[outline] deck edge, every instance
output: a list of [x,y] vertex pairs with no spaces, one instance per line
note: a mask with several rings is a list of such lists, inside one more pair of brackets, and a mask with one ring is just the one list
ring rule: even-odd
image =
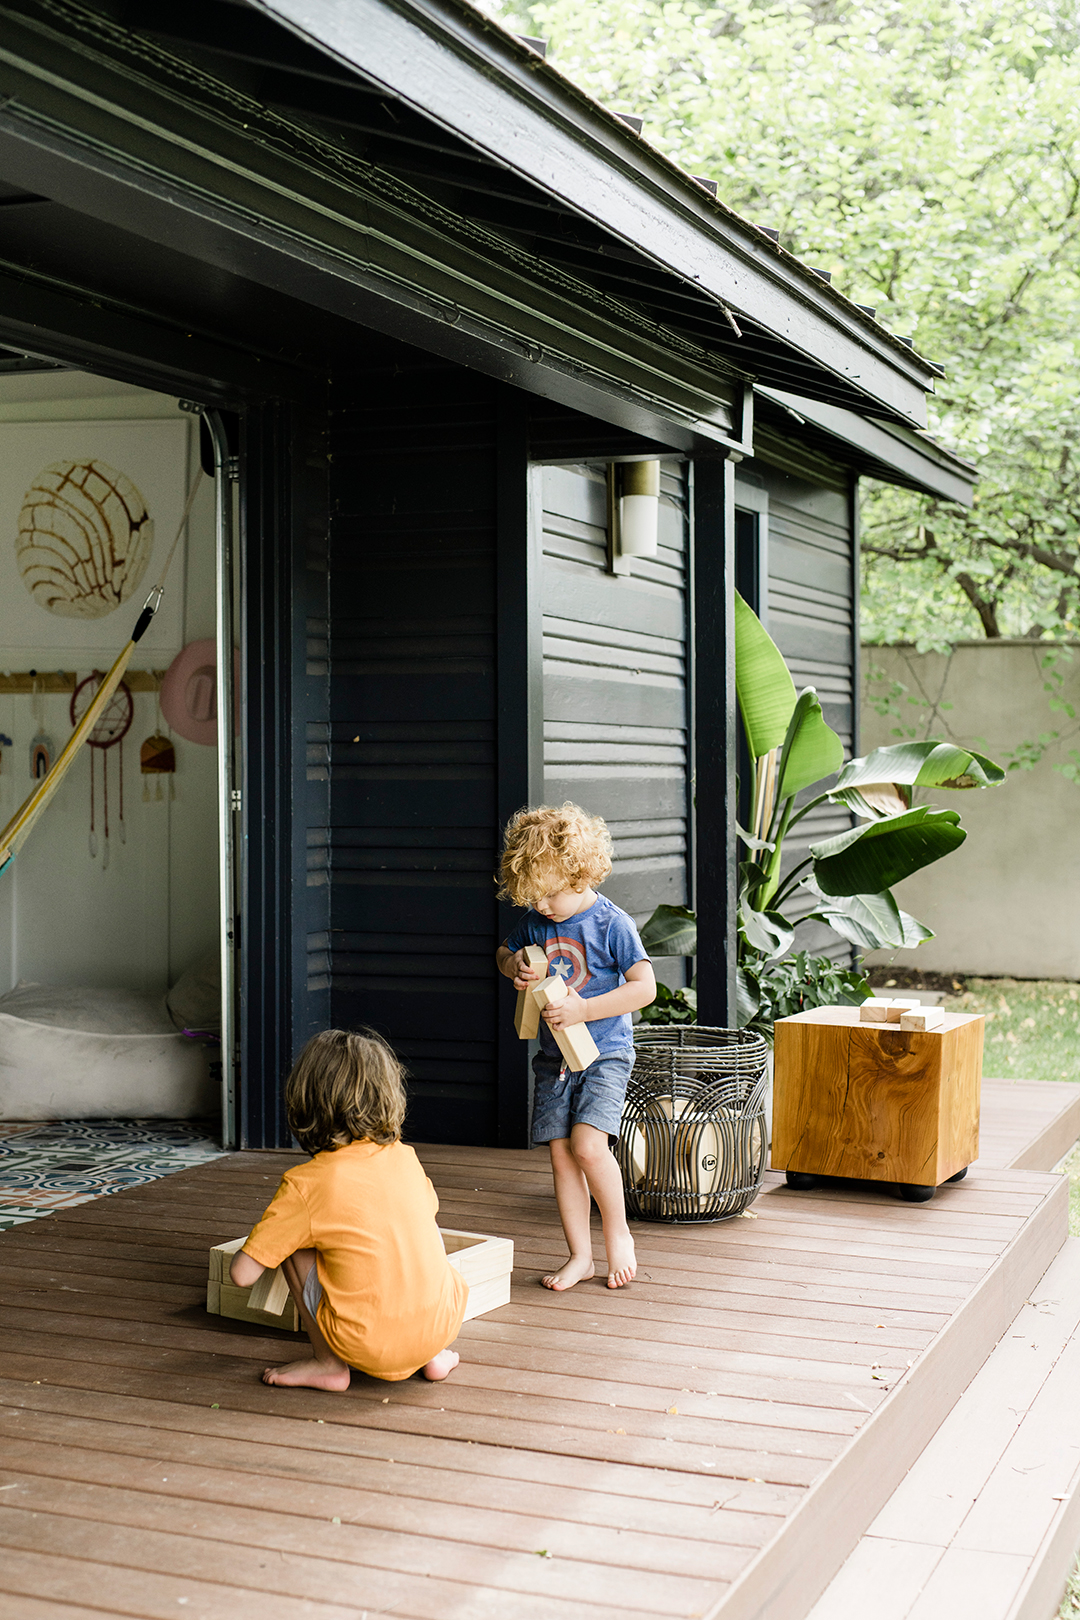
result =
[[1080,1139],[1080,1087],[1071,1101],[1049,1122],[1035,1139],[1027,1144],[1004,1168],[1030,1170],[1052,1170]]
[[[1068,1237],[1068,1182],[1063,1176],[1050,1188],[996,1263],[895,1388],[857,1433],[853,1441],[807,1492],[805,1500],[702,1620],[803,1620],[833,1579],[1002,1336]],[[1034,1609],[1018,1611],[1015,1620],[1046,1620],[1046,1613]]]

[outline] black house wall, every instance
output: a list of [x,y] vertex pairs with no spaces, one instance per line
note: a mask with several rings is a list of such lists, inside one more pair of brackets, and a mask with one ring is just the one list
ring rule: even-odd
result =
[[333,385],[330,418],[329,716],[312,741],[324,749],[329,785],[329,824],[322,859],[329,896],[328,965],[331,1020],[338,1026],[370,1025],[387,1035],[411,1072],[409,1130],[414,1139],[481,1143],[495,1140],[498,984],[492,963],[498,922],[492,874],[496,855],[496,560],[497,390],[482,376],[420,359],[354,373]]

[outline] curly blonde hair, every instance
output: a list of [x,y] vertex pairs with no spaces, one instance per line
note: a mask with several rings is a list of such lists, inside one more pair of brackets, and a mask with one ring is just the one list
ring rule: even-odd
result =
[[529,907],[548,894],[569,890],[578,893],[603,881],[612,869],[612,839],[603,818],[591,816],[579,806],[567,800],[561,807],[546,806],[518,811],[507,825],[501,862],[499,896],[516,906]]

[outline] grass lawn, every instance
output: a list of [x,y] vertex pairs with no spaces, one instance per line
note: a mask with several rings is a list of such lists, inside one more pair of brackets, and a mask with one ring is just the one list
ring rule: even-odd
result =
[[[982,1013],[986,1019],[984,1074],[998,1078],[1080,1081],[1080,987],[1064,982],[966,979],[962,991],[949,996],[946,1003],[950,1010]],[[1080,1148],[1074,1149],[1065,1165],[1070,1177],[1070,1232],[1080,1237]],[[1080,1598],[1073,1612],[1080,1616]]]
[[1062,982],[966,978],[963,990],[948,997],[946,1005],[950,1011],[981,1013],[986,1017],[984,1071],[989,1077],[1080,1081],[1080,986]]

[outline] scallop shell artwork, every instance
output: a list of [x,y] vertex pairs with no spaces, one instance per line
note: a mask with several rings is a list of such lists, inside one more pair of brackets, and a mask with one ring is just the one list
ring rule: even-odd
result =
[[39,606],[57,616],[94,620],[110,614],[136,591],[146,569],[154,541],[154,524],[141,493],[127,476],[104,461],[97,460],[59,461],[38,472],[24,497],[15,544],[18,567],[25,586]]

